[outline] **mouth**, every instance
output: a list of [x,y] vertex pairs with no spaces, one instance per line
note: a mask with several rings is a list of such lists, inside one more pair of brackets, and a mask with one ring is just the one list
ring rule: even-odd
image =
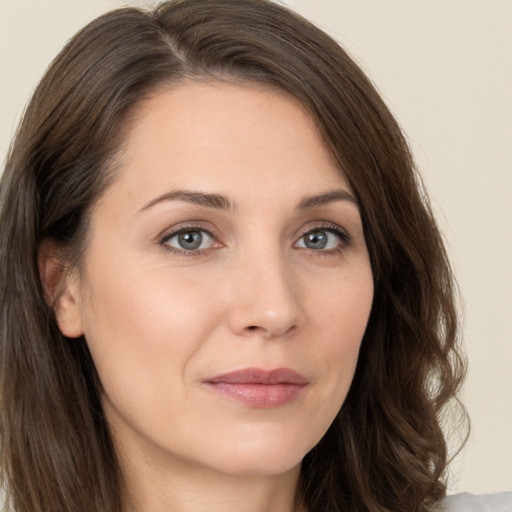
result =
[[294,370],[287,368],[280,368],[269,371],[257,368],[247,368],[210,378],[203,381],[209,388],[225,397],[239,402],[247,406],[257,408],[275,408],[290,402],[298,397],[305,389],[309,383],[307,378]]

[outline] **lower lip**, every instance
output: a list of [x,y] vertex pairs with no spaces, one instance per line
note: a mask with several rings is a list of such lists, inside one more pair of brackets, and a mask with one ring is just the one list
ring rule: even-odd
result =
[[278,407],[290,402],[299,396],[307,385],[286,383],[270,384],[244,383],[231,383],[217,382],[215,383],[206,383],[209,387],[220,394],[251,407],[260,408],[273,408]]

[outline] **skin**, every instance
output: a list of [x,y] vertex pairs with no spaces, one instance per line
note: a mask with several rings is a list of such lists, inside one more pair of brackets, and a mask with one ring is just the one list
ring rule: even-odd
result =
[[[81,270],[71,274],[59,299],[57,319],[64,334],[71,336],[85,335],[104,388],[104,406],[135,509],[147,512],[255,511],[287,512],[304,509],[296,490],[301,459],[322,437],[342,405],[352,380],[372,301],[373,281],[359,210],[348,182],[332,157],[315,124],[296,100],[276,90],[247,86],[188,83],[156,94],[140,106],[124,145],[118,176],[92,212],[89,243]],[[249,367],[266,369],[291,368],[305,376],[309,382],[296,398],[278,407],[254,407],[225,396],[205,385],[206,378]],[[191,202],[190,196],[161,197],[178,190],[223,195],[230,203],[229,208]],[[174,232],[188,228],[204,235],[200,249],[184,249]],[[308,247],[303,233],[314,231],[327,238],[326,247]],[[319,196],[338,191],[318,204],[301,205],[306,197]]]

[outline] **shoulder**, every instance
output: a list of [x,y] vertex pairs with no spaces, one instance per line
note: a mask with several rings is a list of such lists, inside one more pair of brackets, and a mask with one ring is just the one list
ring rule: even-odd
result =
[[498,493],[477,495],[465,493],[449,496],[442,501],[438,512],[512,512],[512,492],[502,492]]

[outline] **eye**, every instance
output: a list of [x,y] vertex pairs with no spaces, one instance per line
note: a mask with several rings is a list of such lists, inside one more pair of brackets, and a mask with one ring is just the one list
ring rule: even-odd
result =
[[342,248],[349,243],[349,236],[339,228],[330,227],[321,229],[317,228],[310,230],[303,234],[295,245],[295,247],[318,251],[323,251],[327,252]]
[[214,240],[211,234],[202,229],[190,228],[186,228],[167,235],[162,241],[163,244],[179,251],[187,251],[185,252],[203,250],[213,247]]

